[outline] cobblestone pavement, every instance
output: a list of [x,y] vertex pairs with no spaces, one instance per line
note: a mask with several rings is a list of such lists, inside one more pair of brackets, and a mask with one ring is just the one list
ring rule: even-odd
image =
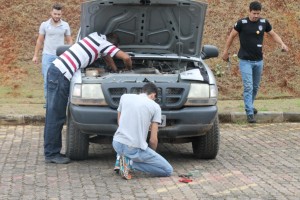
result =
[[[142,174],[136,174],[132,180],[126,181],[112,171],[115,155],[110,145],[90,145],[90,157],[87,161],[73,162],[67,165],[45,164],[43,154],[43,126],[0,126],[0,199],[118,199],[264,199],[300,199],[300,123],[279,123],[275,124],[259,124],[251,126],[247,124],[221,124],[221,144],[219,154],[215,160],[198,160],[193,157],[191,144],[172,145],[168,144],[160,145],[159,152],[168,159],[174,168],[174,174],[167,178],[155,178]],[[187,184],[179,182],[178,174],[192,172],[194,175],[193,182]]]

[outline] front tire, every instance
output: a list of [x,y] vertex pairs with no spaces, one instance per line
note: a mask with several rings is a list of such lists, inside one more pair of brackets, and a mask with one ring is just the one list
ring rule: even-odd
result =
[[216,119],[214,121],[212,128],[205,135],[197,137],[192,141],[193,152],[196,157],[200,159],[215,159],[218,153],[219,147],[220,138],[219,125],[219,120],[217,116]]
[[80,131],[76,126],[73,120],[72,116],[69,115],[67,123],[67,128],[66,147],[66,154],[70,159],[75,160],[83,160],[88,158],[89,143],[89,139],[88,135],[85,134],[80,132]]

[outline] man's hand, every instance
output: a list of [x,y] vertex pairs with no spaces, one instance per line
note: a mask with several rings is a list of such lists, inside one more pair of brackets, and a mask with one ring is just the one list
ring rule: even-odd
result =
[[39,55],[39,52],[44,42],[45,36],[46,35],[40,34],[39,34],[36,44],[34,54],[32,61],[36,64],[38,64],[38,56],[36,55]]
[[117,52],[115,56],[115,57],[123,60],[125,68],[125,72],[127,70],[131,70],[132,68],[132,61],[130,56],[126,53],[121,50]]
[[289,50],[289,48],[283,43],[281,48],[282,50],[282,52],[288,52]]
[[227,39],[226,43],[222,57],[223,60],[228,62],[229,60],[229,51],[228,53],[230,46],[231,46],[234,39],[238,34],[238,32],[234,29],[233,28],[229,35]]
[[32,60],[35,64],[38,64],[38,57],[36,56],[34,56]]
[[228,62],[229,60],[229,53],[226,51],[224,51],[222,57],[223,60]]
[[103,58],[106,63],[106,65],[110,67],[113,72],[117,72],[118,70],[116,65],[114,61],[111,56],[107,55],[103,57]]
[[282,40],[279,35],[272,30],[269,32],[267,33],[272,37],[274,41],[281,45],[281,51],[283,52],[287,52],[289,49],[288,48]]
[[157,138],[158,130],[158,123],[154,122],[151,125],[151,133],[149,141],[149,147],[155,151],[157,147],[158,141],[158,136]]

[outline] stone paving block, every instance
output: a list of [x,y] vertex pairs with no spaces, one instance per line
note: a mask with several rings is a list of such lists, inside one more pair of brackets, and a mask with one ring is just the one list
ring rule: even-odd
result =
[[[134,178],[129,181],[123,179],[112,171],[115,158],[111,145],[103,145],[91,144],[90,149],[90,158],[84,161],[76,161],[67,165],[45,164],[43,156],[43,127],[30,125],[22,126],[0,125],[0,199],[123,199],[230,199],[286,199],[291,200],[300,198],[300,176],[299,172],[300,162],[300,124],[294,123],[274,123],[250,125],[242,123],[240,124],[221,124],[220,128],[221,134],[221,143],[219,153],[215,160],[198,160],[192,154],[192,144],[160,144],[158,150],[174,167],[174,173],[171,177],[163,178],[155,178],[142,173],[135,173]],[[193,178],[193,182],[188,184],[180,183],[178,175],[182,173],[192,172],[199,171]]]

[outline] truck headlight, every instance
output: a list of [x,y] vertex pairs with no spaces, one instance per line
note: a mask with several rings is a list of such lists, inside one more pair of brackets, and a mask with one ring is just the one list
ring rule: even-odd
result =
[[210,85],[210,98],[217,98],[218,96],[218,90],[216,85]]
[[216,85],[200,84],[196,84],[192,83],[190,87],[190,89],[185,106],[199,106],[216,105],[217,101],[218,92],[217,87]]
[[81,105],[95,105],[102,106],[107,105],[101,86],[101,84],[75,84],[73,88],[71,98],[71,102],[72,104]]

